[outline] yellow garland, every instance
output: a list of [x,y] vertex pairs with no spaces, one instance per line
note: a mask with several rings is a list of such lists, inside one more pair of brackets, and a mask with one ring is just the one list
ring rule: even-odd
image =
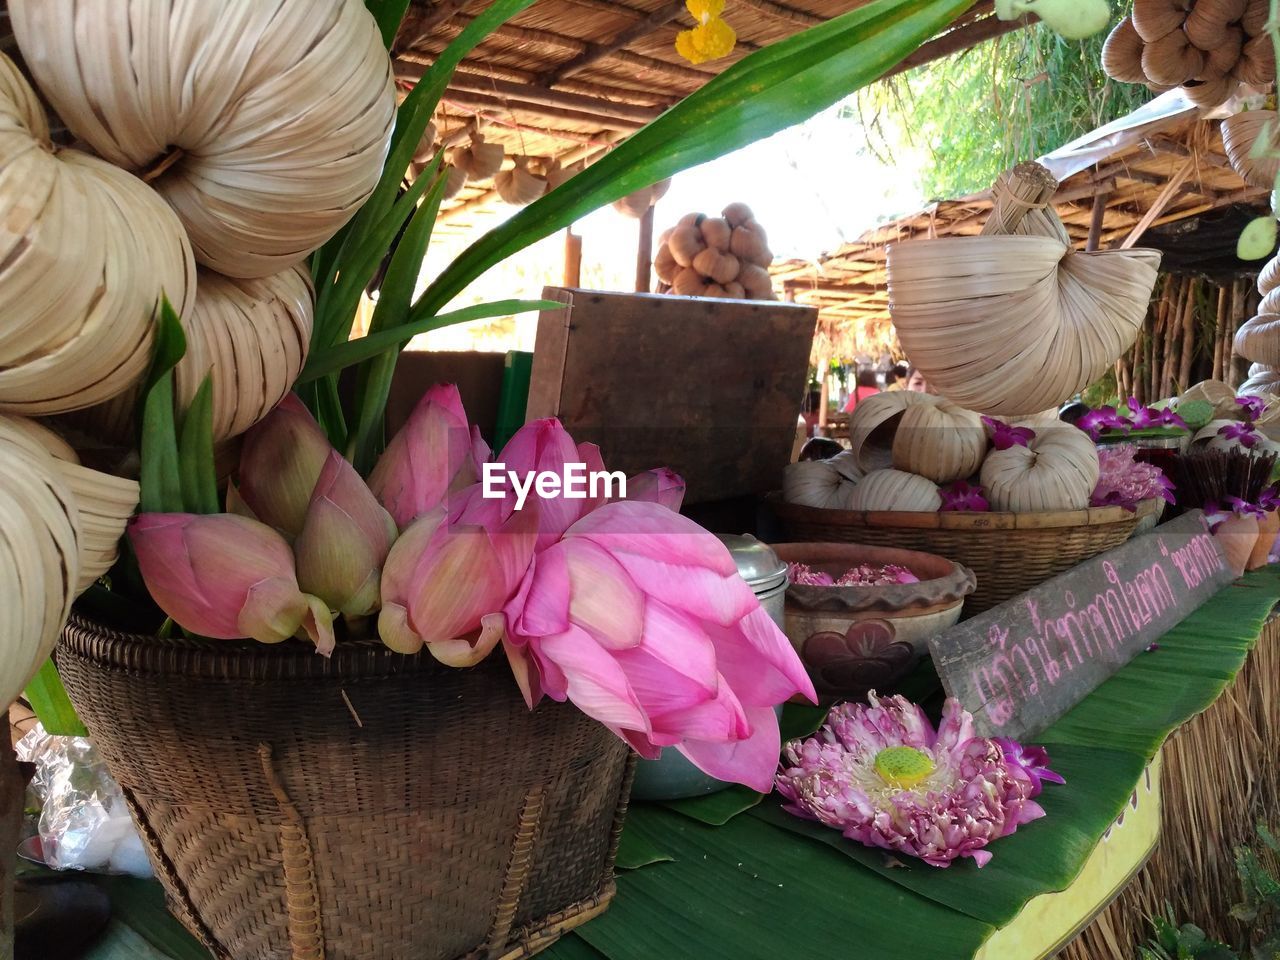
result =
[[[713,15],[690,30],[681,31],[677,36],[675,46],[676,51],[693,65],[727,56],[733,50],[736,42],[736,32],[722,19]],[[722,8],[724,0],[686,0],[691,10],[695,7],[712,6],[718,2]]]

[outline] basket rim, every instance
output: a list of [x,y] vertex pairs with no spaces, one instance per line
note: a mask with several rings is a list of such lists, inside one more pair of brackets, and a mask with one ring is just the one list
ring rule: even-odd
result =
[[[278,644],[264,644],[251,640],[214,640],[179,637],[165,638],[116,630],[74,610],[62,631],[58,647],[59,654],[77,656],[105,669],[123,670],[133,674],[161,674],[221,681],[296,682],[381,680],[396,675],[432,674],[447,670],[457,672],[438,663],[425,649],[417,654],[399,654],[372,638],[340,641],[330,657],[319,655],[312,644],[292,639]],[[491,656],[471,670],[491,668],[496,658]]]
[[1014,530],[1023,531],[1134,524],[1154,508],[1155,500],[1143,501],[1134,512],[1119,506],[1094,507],[1073,511],[1057,511],[1033,513],[938,511],[933,512],[893,511],[855,511],[813,507],[784,501],[780,492],[773,492],[766,499],[769,505],[780,513],[841,526],[956,531],[989,532]]

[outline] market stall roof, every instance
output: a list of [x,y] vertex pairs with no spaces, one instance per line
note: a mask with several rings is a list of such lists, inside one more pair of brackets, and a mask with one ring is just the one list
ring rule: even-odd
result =
[[[750,52],[871,2],[859,0],[732,0],[724,14],[738,33],[738,46],[729,57],[699,66],[690,65],[674,51],[675,34],[694,25],[683,0],[539,0],[487,39],[462,63],[441,104],[436,121],[446,145],[466,142],[468,124],[479,123],[487,140],[503,143],[510,169],[513,156],[556,158],[566,169],[583,166]],[[488,0],[414,0],[394,46],[397,74],[406,89],[418,80],[447,44],[484,8]],[[994,17],[992,0],[985,0],[957,19],[951,29],[912,54],[895,72],[927,63],[1021,27],[1026,21],[1004,22]],[[508,209],[499,201],[491,180],[469,184],[443,208],[436,232],[443,238],[488,225],[485,220]]]
[[[1244,223],[1270,191],[1247,185],[1226,161],[1217,121],[1174,106],[1161,117],[1131,126],[1133,136],[1114,136],[1106,127],[1041,160],[1060,172],[1079,169],[1062,180],[1054,205],[1078,247],[1086,248],[1096,218],[1100,248],[1120,246],[1133,237],[1143,246],[1157,246],[1166,252],[1165,266],[1223,275],[1249,269],[1234,257],[1235,239]],[[937,204],[878,227],[816,261],[793,260],[776,263],[771,270],[776,284],[789,299],[821,308],[820,336],[814,353],[839,358],[893,351],[886,273],[887,246],[915,238],[978,235],[992,207],[990,190]],[[1094,143],[1094,149],[1072,149],[1083,143]]]

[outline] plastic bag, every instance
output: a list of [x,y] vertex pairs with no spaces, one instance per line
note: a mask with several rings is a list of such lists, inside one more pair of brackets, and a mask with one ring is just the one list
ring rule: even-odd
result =
[[118,785],[111,777],[88,738],[49,735],[39,723],[16,744],[18,760],[35,764],[36,772],[31,786],[42,806],[38,829],[45,862],[50,868],[61,870],[71,869],[148,878],[153,875],[140,838]]

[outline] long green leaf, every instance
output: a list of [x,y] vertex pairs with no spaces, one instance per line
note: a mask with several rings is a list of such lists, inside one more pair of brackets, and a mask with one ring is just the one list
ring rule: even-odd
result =
[[23,694],[47,732],[53,735],[68,736],[87,736],[88,732],[72,704],[53,662],[51,658],[44,663]]
[[322,350],[310,358],[298,381],[302,384],[330,375],[347,367],[383,353],[420,334],[455,324],[534,311],[560,309],[566,307],[562,301],[534,300],[503,300],[468,307],[416,321],[375,333]]
[[142,512],[182,512],[184,508],[180,481],[178,447],[174,410],[174,380],[173,369],[185,354],[186,340],[180,318],[165,297],[161,303],[155,331],[152,363],[144,384],[142,430],[140,442],[140,505]]
[[[408,223],[393,251],[379,293],[379,298],[370,323],[370,335],[404,324],[420,277],[423,263],[448,179],[439,174]],[[399,349],[397,345],[368,360],[358,373],[355,433],[350,444],[353,462],[362,473],[371,470],[383,440],[383,420]]]
[[483,273],[512,254],[614,200],[681,171],[716,158],[808,118],[878,78],[974,4],[974,0],[879,0],[752,53],[629,138],[610,153],[472,244],[431,285],[416,304],[411,320],[434,314]]
[[389,50],[392,46],[399,27],[410,4],[410,0],[365,0],[367,7],[377,22],[382,35],[384,44]]
[[211,514],[222,511],[218,495],[213,439],[213,421],[212,372],[205,377],[184,416],[179,446],[180,483],[186,513]]
[[157,314],[154,336],[152,360],[143,383],[144,394],[154,386],[162,376],[174,368],[185,354],[187,349],[186,336],[181,320],[166,295],[161,300]]

